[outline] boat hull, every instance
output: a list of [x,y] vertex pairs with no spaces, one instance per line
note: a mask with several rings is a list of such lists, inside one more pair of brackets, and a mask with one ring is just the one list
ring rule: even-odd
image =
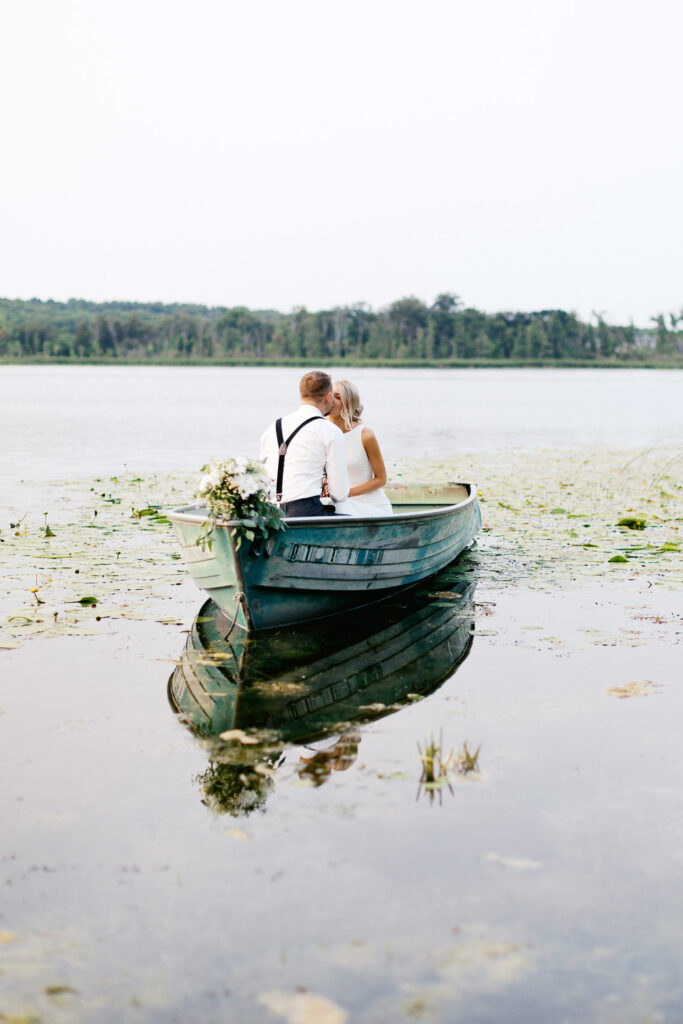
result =
[[369,518],[339,517],[316,517],[286,520],[286,528],[266,539],[236,541],[236,523],[219,523],[213,535],[211,549],[198,543],[205,514],[192,505],[169,513],[192,576],[224,612],[246,630],[264,630],[294,625],[356,609],[380,601],[439,572],[474,542],[482,523],[474,485],[453,485],[452,495],[462,499],[448,505],[417,501],[395,506],[395,515]]

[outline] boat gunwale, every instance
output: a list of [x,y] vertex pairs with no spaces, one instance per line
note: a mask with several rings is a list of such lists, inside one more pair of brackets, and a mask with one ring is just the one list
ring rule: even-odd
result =
[[[421,511],[393,513],[388,515],[368,516],[318,516],[287,518],[284,521],[288,529],[297,527],[302,528],[312,525],[330,528],[352,525],[382,525],[451,513],[464,508],[477,500],[477,488],[475,484],[462,483],[461,486],[470,488],[470,494],[462,501],[450,505],[436,504]],[[169,519],[173,522],[202,526],[206,521],[207,516],[191,511],[205,506],[195,504],[178,507],[166,513]],[[254,526],[258,524],[256,519],[216,519],[216,527]],[[424,502],[415,505],[419,508],[430,503]]]

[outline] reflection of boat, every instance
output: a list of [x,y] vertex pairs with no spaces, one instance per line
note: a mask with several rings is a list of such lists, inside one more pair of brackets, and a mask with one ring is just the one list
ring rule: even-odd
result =
[[[339,620],[313,623],[304,628],[254,636],[238,631],[225,640],[231,622],[211,600],[203,606],[194,623],[178,665],[169,681],[168,693],[172,705],[195,734],[211,739],[234,730],[254,731],[280,748],[335,733],[351,722],[372,719],[391,712],[415,698],[426,696],[448,679],[468,653],[472,638],[474,584],[463,583],[454,567],[403,596],[400,603],[384,602]],[[249,747],[241,747],[240,756],[248,753]]]
[[341,517],[316,517],[288,520],[286,530],[252,542],[243,536],[237,545],[234,522],[218,522],[211,546],[198,544],[207,511],[201,506],[188,506],[169,512],[189,570],[198,586],[207,592],[220,608],[247,630],[263,630],[310,621],[372,604],[434,575],[473,543],[482,523],[475,486],[468,484],[447,484],[440,488],[405,485],[387,489],[395,515],[369,518]]

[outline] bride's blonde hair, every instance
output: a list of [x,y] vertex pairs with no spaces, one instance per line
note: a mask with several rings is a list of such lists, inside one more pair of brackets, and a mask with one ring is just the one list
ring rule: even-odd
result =
[[347,429],[350,430],[360,422],[363,410],[359,394],[355,386],[349,380],[340,380],[333,383],[333,390],[339,392],[341,403],[341,416]]

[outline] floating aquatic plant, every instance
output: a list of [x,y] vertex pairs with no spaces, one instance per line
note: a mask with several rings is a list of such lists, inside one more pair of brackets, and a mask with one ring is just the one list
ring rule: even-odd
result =
[[605,691],[607,695],[616,697],[619,699],[624,699],[636,696],[646,696],[654,694],[661,690],[661,687],[650,680],[645,680],[641,681],[632,681],[620,686],[614,686],[609,688]]
[[[622,586],[620,564],[628,564],[628,578],[675,590],[683,585],[681,483],[673,476],[683,465],[671,450],[654,450],[629,456],[600,449],[571,452],[504,452],[458,458],[459,477],[485,483],[488,531],[467,558],[467,571],[484,574],[492,588],[528,586],[555,592],[603,579]],[[0,647],[8,649],[41,637],[98,632],[98,618],[178,621],[167,603],[187,574],[165,512],[173,504],[182,504],[196,489],[192,474],[116,474],[114,493],[106,492],[101,479],[36,485],[17,483],[2,528],[0,559],[4,593],[0,606]],[[392,470],[391,476],[427,481],[454,475],[448,463],[424,461]],[[624,513],[646,522],[649,545],[622,547],[625,537],[640,538],[641,533],[616,524]],[[37,575],[46,568],[52,578],[48,601],[43,583],[39,585],[40,608],[30,592]],[[566,481],[571,479],[577,510],[553,515],[551,509],[568,507]],[[53,536],[45,543],[43,516],[47,507]],[[97,606],[80,606],[83,595],[97,598]],[[651,485],[666,464],[669,468],[657,489]],[[499,507],[498,499],[515,510]]]
[[616,526],[625,527],[632,530],[644,530],[646,526],[646,520],[644,516],[634,517],[636,516],[624,516],[619,519]]

